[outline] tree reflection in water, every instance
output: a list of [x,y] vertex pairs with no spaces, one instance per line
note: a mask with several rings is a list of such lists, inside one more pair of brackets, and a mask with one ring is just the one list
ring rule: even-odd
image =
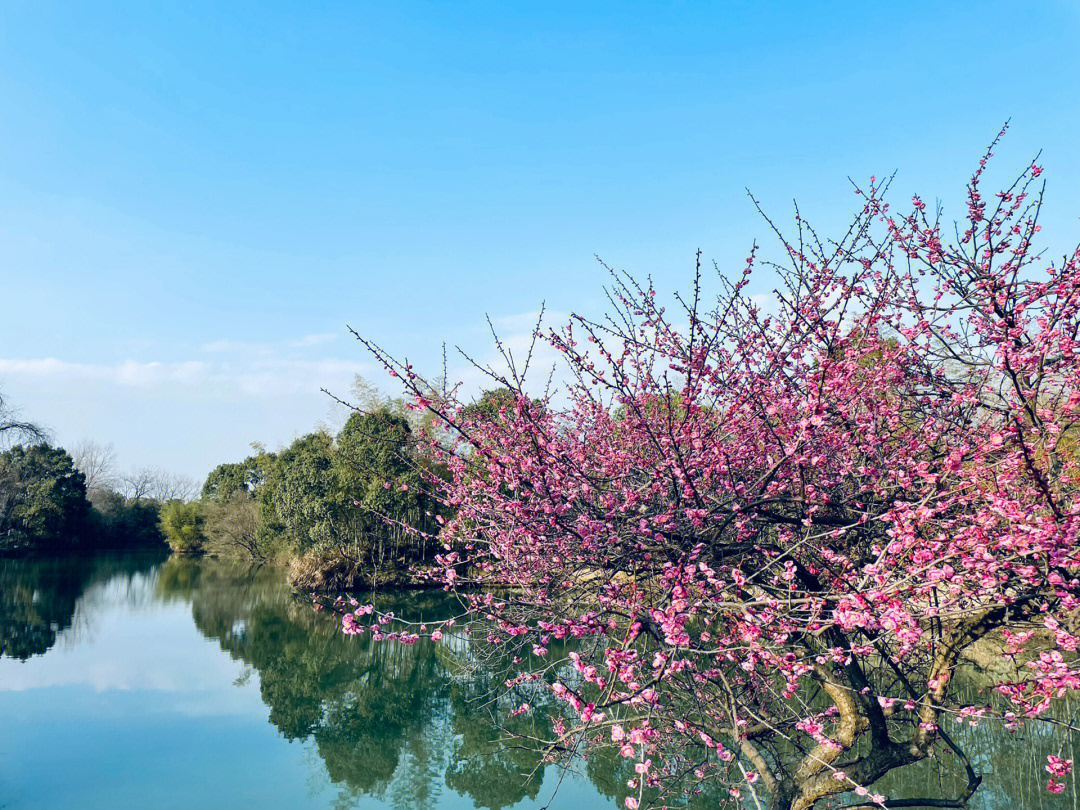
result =
[[[491,727],[491,711],[480,706],[488,689],[482,676],[464,677],[451,638],[443,646],[426,641],[411,645],[376,643],[361,637],[344,637],[334,616],[315,612],[310,603],[287,589],[278,571],[244,567],[225,562],[174,557],[163,564],[157,587],[162,598],[189,601],[197,628],[235,659],[258,673],[261,697],[270,709],[270,722],[289,740],[312,740],[330,778],[351,794],[387,796],[395,807],[436,807],[444,785],[471,798],[477,806],[496,810],[536,796],[540,788],[540,755],[521,746],[510,748],[501,744],[505,734]],[[414,591],[385,596],[389,609],[434,620],[452,615],[454,606],[442,592]],[[511,723],[519,732],[545,720],[518,715]]]
[[[63,635],[78,640],[80,616],[93,613],[95,587],[143,589],[132,599],[186,603],[199,632],[256,677],[271,722],[285,739],[309,742],[339,791],[338,804],[345,808],[370,795],[396,808],[437,808],[450,792],[467,796],[474,806],[498,810],[524,801],[535,807],[548,803],[552,780],[544,784],[542,757],[526,740],[549,736],[551,706],[540,702],[532,712],[515,715],[508,701],[489,703],[494,680],[502,675],[465,666],[475,660],[469,640],[447,634],[438,644],[425,639],[411,645],[372,641],[366,636],[343,636],[335,616],[313,610],[310,601],[291,592],[279,571],[208,559],[110,554],[97,557],[41,560],[0,560],[0,655],[20,660],[43,654]],[[1071,807],[1078,785],[1057,797],[1046,792],[1042,767],[1048,752],[1080,760],[1076,736],[1061,726],[1035,725],[1009,736],[987,734],[985,729],[956,725],[954,732],[974,754],[974,766],[987,778],[970,805],[985,810]],[[958,762],[923,761],[893,774],[876,787],[884,794],[904,795],[913,784],[928,796],[953,796],[964,777]],[[578,769],[613,806],[623,806],[631,763],[609,753],[578,763]],[[445,593],[416,591],[387,594],[378,599],[380,609],[433,621],[454,614],[456,605]],[[717,797],[702,797],[697,806],[715,808]],[[552,647],[552,658],[566,654]]]
[[[471,798],[476,806],[498,810],[526,799],[540,800],[543,765],[540,754],[526,740],[550,735],[550,719],[543,710],[512,716],[513,704],[488,702],[497,673],[467,671],[468,644],[449,636],[438,644],[424,640],[412,645],[372,642],[368,636],[342,636],[335,617],[313,611],[309,602],[289,592],[276,571],[244,569],[222,563],[172,559],[162,569],[161,588],[191,599],[196,625],[232,656],[257,671],[272,723],[289,739],[312,738],[331,778],[354,794],[387,794],[396,807],[434,807],[444,785]],[[986,782],[971,807],[1064,807],[1067,799],[1043,791],[1045,754],[1058,752],[1071,757],[1076,737],[1061,727],[1039,725],[1004,739],[964,726],[953,733],[968,740]],[[930,795],[953,796],[964,778],[959,763],[927,761],[895,773],[877,787],[883,792],[902,796],[912,784],[930,789]],[[385,594],[377,601],[378,609],[433,620],[452,615],[457,604],[440,591]],[[632,772],[629,762],[613,755],[597,755],[578,766],[599,791],[621,807]],[[716,797],[702,796],[694,805],[716,807]]]
[[166,554],[141,551],[126,554],[90,555],[76,555],[42,558],[0,559],[0,656],[20,660],[42,655],[54,646],[60,634],[71,629],[76,622],[77,607],[87,590],[93,586],[123,580],[129,583],[135,577],[149,573],[166,558]]

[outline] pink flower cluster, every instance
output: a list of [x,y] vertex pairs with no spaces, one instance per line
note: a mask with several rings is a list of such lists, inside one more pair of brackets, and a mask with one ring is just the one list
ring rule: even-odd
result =
[[[570,371],[562,395],[531,398],[520,361],[496,382],[508,392],[494,411],[471,409],[368,344],[433,413],[442,433],[429,446],[444,475],[428,473],[424,486],[453,514],[438,537],[447,589],[508,587],[513,598],[467,595],[476,638],[527,666],[568,711],[551,751],[614,745],[648,784],[666,786],[690,770],[736,797],[761,788],[811,804],[819,798],[875,782],[885,771],[949,745],[940,729],[947,713],[971,723],[1035,718],[1080,685],[1070,620],[1080,601],[1080,251],[1048,265],[1034,245],[1040,200],[1034,166],[992,199],[982,193],[986,159],[969,182],[967,223],[953,241],[919,197],[909,215],[893,214],[878,180],[859,192],[862,207],[848,232],[830,243],[799,219],[797,239],[783,239],[768,309],[748,285],[759,269],[756,248],[739,278],[720,278],[716,301],[704,301],[702,273],[670,315],[652,288],[612,269],[614,311],[602,322],[576,317],[563,330],[536,333],[564,358]],[[995,683],[1000,706],[964,703],[952,686],[964,650],[992,633],[1002,638],[1020,676]],[[1068,762],[1050,758],[1051,791]],[[846,774],[832,767],[846,754]],[[346,633],[360,626],[345,614]]]

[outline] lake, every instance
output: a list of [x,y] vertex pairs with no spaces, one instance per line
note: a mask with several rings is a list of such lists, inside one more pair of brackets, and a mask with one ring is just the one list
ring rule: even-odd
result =
[[[466,670],[467,642],[453,636],[407,646],[342,635],[335,616],[317,612],[287,586],[279,569],[143,553],[42,560],[0,560],[0,807],[16,810],[167,808],[493,808],[621,808],[626,789],[622,762],[593,759],[565,778],[528,750],[510,745],[490,722],[487,682]],[[1047,725],[992,744],[979,729],[958,728],[987,780],[970,806],[987,810],[1075,807],[1076,783],[1059,797],[1044,791],[1046,752],[1079,759],[1076,735]],[[434,620],[454,609],[449,596],[437,591],[390,593],[379,597],[379,607]],[[917,784],[921,794],[948,790],[955,775],[949,763],[924,763],[893,777],[886,792],[895,796]]]

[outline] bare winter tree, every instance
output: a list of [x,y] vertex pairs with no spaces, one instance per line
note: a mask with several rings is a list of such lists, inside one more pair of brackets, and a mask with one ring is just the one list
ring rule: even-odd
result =
[[163,503],[172,500],[188,501],[194,497],[197,491],[197,484],[188,478],[166,472],[157,468],[144,467],[132,471],[120,477],[121,492],[131,500],[155,500]]
[[0,446],[7,446],[19,442],[35,443],[46,439],[46,433],[42,428],[35,424],[21,419],[17,410],[11,407],[0,391]]
[[204,529],[212,550],[234,555],[260,562],[265,562],[267,558],[267,550],[260,541],[260,534],[263,524],[259,503],[247,492],[235,492],[226,502],[211,502],[208,507]]
[[115,452],[111,444],[103,445],[90,440],[83,440],[70,451],[76,468],[84,474],[88,492],[111,489],[115,488],[118,483]]
[[128,499],[135,500],[151,499],[151,492],[155,488],[156,472],[150,468],[141,468],[124,474],[120,478],[120,490]]
[[160,473],[158,479],[155,499],[164,502],[172,500],[190,501],[195,497],[199,489],[197,483],[189,478],[178,474]]

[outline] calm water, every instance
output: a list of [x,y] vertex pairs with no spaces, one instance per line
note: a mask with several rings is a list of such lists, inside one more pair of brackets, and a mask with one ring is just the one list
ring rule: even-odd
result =
[[[18,810],[156,808],[539,808],[553,800],[552,808],[622,807],[625,777],[610,761],[593,760],[560,783],[556,769],[539,767],[535,753],[505,746],[489,723],[483,678],[464,677],[461,662],[467,651],[447,637],[442,643],[378,644],[341,634],[333,617],[315,612],[287,588],[279,572],[210,561],[116,554],[91,558],[41,561],[0,561],[0,807]],[[962,730],[988,780],[971,806],[984,809],[1073,807],[1076,785],[1059,798],[1046,793],[1041,768],[1048,751],[1073,756],[1074,740],[1061,730],[1045,729],[992,748],[980,730]],[[949,769],[927,762],[886,786],[895,797],[917,785],[922,793],[949,789]],[[385,596],[390,609],[436,618],[450,608],[443,593],[410,593]]]

